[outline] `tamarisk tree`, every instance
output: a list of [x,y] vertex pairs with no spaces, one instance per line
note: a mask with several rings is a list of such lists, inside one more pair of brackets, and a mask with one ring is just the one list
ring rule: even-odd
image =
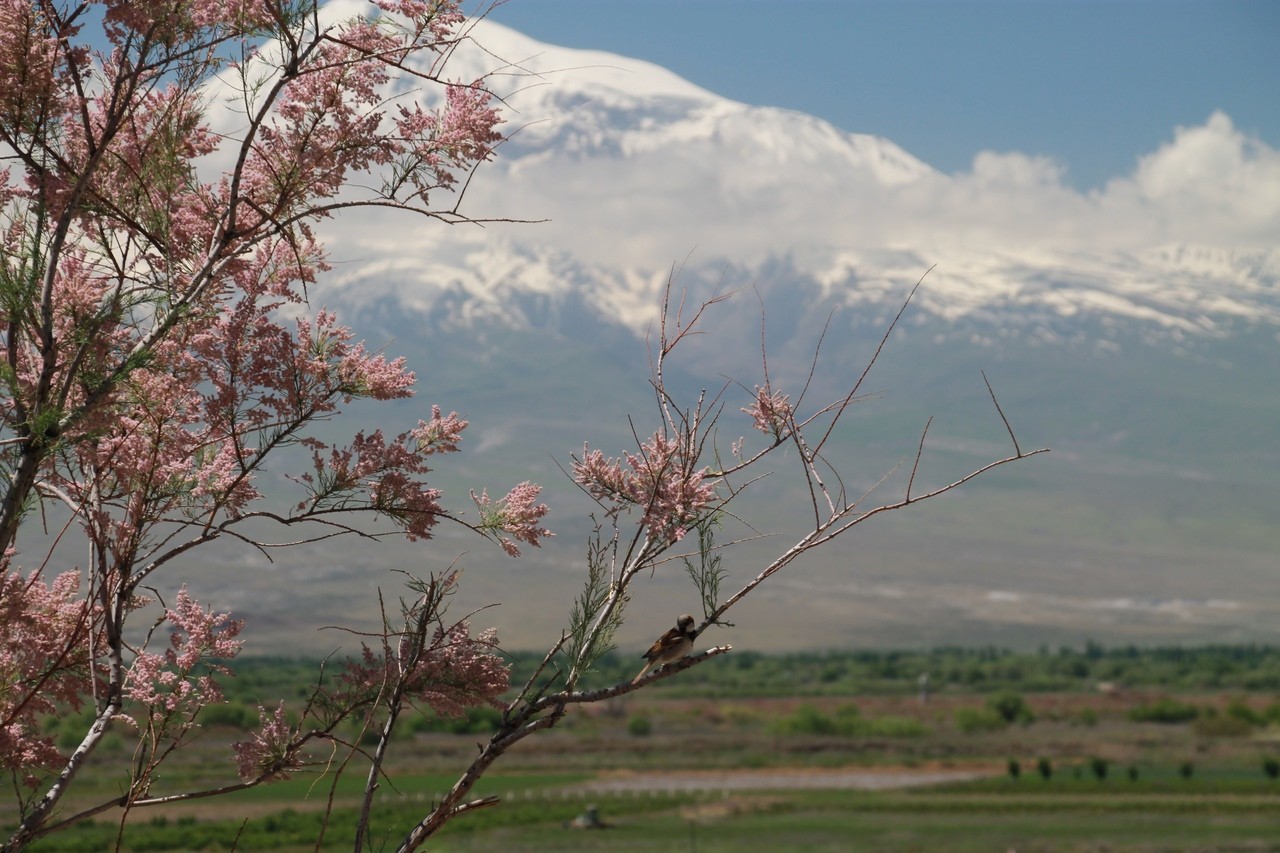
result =
[[[16,849],[63,824],[108,808],[126,810],[150,803],[155,769],[190,737],[196,711],[219,695],[206,661],[233,657],[241,624],[202,607],[182,590],[168,593],[149,632],[125,630],[159,595],[161,571],[212,540],[235,538],[263,550],[281,545],[254,537],[264,522],[310,530],[288,541],[368,531],[358,517],[376,515],[413,539],[426,539],[447,513],[426,478],[433,456],[457,450],[466,421],[438,409],[397,435],[364,432],[337,446],[307,430],[354,399],[390,400],[411,395],[414,377],[404,363],[367,350],[332,313],[306,311],[306,288],[327,266],[313,226],[341,209],[372,205],[451,222],[461,221],[459,187],[499,140],[500,118],[482,81],[445,81],[446,57],[468,33],[468,23],[453,1],[388,0],[341,20],[307,0],[106,0],[102,2],[0,0],[0,428],[0,767],[14,775],[19,824],[4,849]],[[54,820],[55,809],[111,723],[132,727],[138,742],[124,794],[94,809]],[[487,501],[473,527],[513,552],[544,537],[537,486],[522,483],[505,499]],[[82,564],[56,571],[61,558],[26,555],[26,524],[58,517],[87,541]],[[283,507],[267,501],[255,484],[267,461],[293,445],[311,466],[290,473],[299,494]],[[60,753],[38,725],[42,715],[88,706],[93,721],[70,754]],[[438,109],[384,101],[383,84],[397,74],[442,91]],[[237,114],[233,133],[215,134],[206,118],[211,91],[236,97],[212,106]],[[450,650],[491,649],[492,639],[471,639],[460,625],[447,634]],[[216,153],[221,173],[204,177]]]
[[[390,400],[410,396],[415,378],[403,362],[368,350],[331,312],[310,308],[306,290],[327,268],[315,224],[352,208],[371,205],[448,223],[469,221],[460,208],[467,177],[500,143],[500,116],[484,80],[448,81],[446,60],[470,35],[470,21],[452,0],[379,0],[348,18],[308,0],[0,1],[0,470],[0,767],[11,776],[16,818],[3,850],[11,850],[89,817],[130,812],[271,782],[318,762],[335,777],[359,758],[368,771],[352,849],[367,849],[373,803],[396,725],[407,707],[448,715],[488,702],[504,708],[501,725],[446,795],[405,831],[399,850],[415,850],[447,821],[495,801],[469,797],[476,780],[514,743],[557,724],[572,707],[643,688],[729,650],[720,645],[610,689],[583,691],[579,680],[611,645],[635,583],[655,570],[688,572],[703,607],[699,633],[723,623],[730,608],[800,556],[872,517],[949,491],[987,470],[1027,456],[1007,426],[1013,452],[950,483],[919,490],[915,478],[927,425],[904,494],[879,503],[847,491],[829,441],[859,392],[862,379],[834,400],[814,405],[810,388],[776,388],[763,347],[760,382],[681,402],[667,386],[664,367],[715,300],[685,316],[668,293],[652,354],[655,420],[619,458],[587,446],[569,463],[570,475],[600,505],[602,520],[587,548],[587,581],[533,678],[512,690],[493,633],[443,618],[458,573],[406,580],[410,592],[364,640],[364,654],[323,675],[303,708],[263,707],[259,729],[233,748],[238,777],[212,789],[161,790],[158,769],[195,735],[197,711],[219,698],[218,681],[239,649],[240,622],[203,606],[164,575],[208,543],[227,539],[264,551],[334,536],[371,536],[373,517],[413,540],[427,540],[441,519],[462,523],[514,556],[548,536],[538,485],[521,482],[500,498],[474,492],[471,515],[449,511],[427,479],[436,456],[459,450],[466,421],[439,408],[398,434],[358,433],[342,444],[321,439],[312,427],[355,399]],[[729,594],[716,531],[775,458],[793,467],[808,495],[806,531]],[[111,725],[134,743],[119,795],[69,808],[63,799]],[[63,752],[41,726],[46,716],[83,710],[90,719],[78,743]],[[297,491],[291,500],[272,500],[258,487],[269,460],[309,460],[286,474]],[[409,77],[437,94],[438,109],[388,98],[389,81]],[[719,447],[715,438],[735,417],[760,438]],[[340,726],[354,719],[361,736],[344,740]],[[84,542],[71,560],[60,542]]]

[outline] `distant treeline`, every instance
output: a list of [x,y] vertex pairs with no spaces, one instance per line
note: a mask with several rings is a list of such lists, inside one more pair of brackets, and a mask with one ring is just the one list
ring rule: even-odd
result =
[[[724,696],[796,696],[901,694],[918,692],[925,675],[930,693],[1048,692],[1095,691],[1102,687],[1205,691],[1280,691],[1280,648],[1258,645],[1214,645],[1191,647],[1107,647],[1089,641],[1083,648],[1043,648],[1035,652],[1019,652],[990,646],[977,648],[952,646],[923,650],[854,650],[771,654],[736,650],[655,686],[669,695],[690,694]],[[228,701],[253,704],[304,699],[321,671],[320,662],[292,658],[256,657],[232,661],[235,677],[221,679]],[[583,688],[607,686],[633,677],[643,662],[639,656],[616,651],[606,655],[581,684]],[[511,653],[513,684],[524,684],[542,658],[541,653]],[[337,663],[328,662],[328,678],[336,674]],[[541,676],[543,681],[556,673],[554,665]]]
[[[673,691],[758,696],[892,694],[917,692],[926,676],[929,692],[980,693],[1014,690],[1022,692],[1092,691],[1102,688],[1162,688],[1178,691],[1238,690],[1243,691],[1280,691],[1280,648],[1257,645],[1214,645],[1194,647],[1107,647],[1089,641],[1083,648],[1043,648],[1035,652],[1018,652],[992,646],[975,648],[952,646],[923,650],[850,650],[772,654],[739,650],[687,671],[659,688]],[[614,653],[602,661],[590,684],[609,684],[632,676],[642,661]],[[527,677],[536,656],[516,655],[514,678]]]

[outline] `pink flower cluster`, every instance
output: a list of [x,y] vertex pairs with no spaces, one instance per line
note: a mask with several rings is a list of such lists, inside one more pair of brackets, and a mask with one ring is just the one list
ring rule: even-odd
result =
[[787,395],[774,391],[767,385],[756,387],[755,398],[751,404],[740,410],[752,417],[754,429],[779,440],[790,434],[792,427],[793,408]]
[[290,779],[291,771],[301,766],[301,757],[293,728],[288,719],[283,701],[281,701],[273,713],[269,713],[259,705],[260,725],[251,740],[232,743],[240,778],[247,782],[256,780],[271,781]]
[[510,668],[496,652],[498,645],[496,629],[488,629],[472,638],[468,622],[460,622],[448,628],[439,625],[418,652],[413,651],[421,639],[410,632],[403,634],[395,651],[380,656],[365,645],[360,661],[349,661],[339,680],[338,705],[353,705],[362,697],[382,696],[391,685],[402,684],[406,699],[425,704],[438,715],[449,717],[459,716],[469,708],[484,704],[496,704],[498,699],[510,686]]
[[[479,511],[481,521],[477,526],[481,531],[497,536],[500,545],[509,556],[518,557],[520,552],[513,539],[527,543],[535,547],[540,547],[540,538],[554,536],[551,531],[541,526],[541,521],[549,511],[547,506],[536,502],[542,488],[538,485],[525,481],[512,488],[504,498],[495,503],[491,502],[486,491],[477,496],[474,491],[470,494]],[[503,533],[509,534],[511,538],[507,538]]]
[[469,625],[463,621],[448,629],[438,628],[428,651],[406,677],[410,696],[426,704],[436,713],[445,717],[461,716],[468,708],[483,704],[496,705],[498,699],[510,686],[510,668],[496,652],[498,645],[496,629],[489,628],[472,638],[469,634]]
[[39,720],[64,708],[79,709],[90,687],[91,671],[87,657],[88,607],[77,596],[80,576],[74,571],[61,574],[48,585],[35,572],[26,578],[9,568],[10,553],[4,555],[0,583],[0,768],[24,775],[29,782],[35,781],[30,770],[53,768],[62,760],[51,738],[41,731]]
[[187,3],[180,0],[107,0],[105,17],[112,40],[118,42],[130,36],[144,35],[152,40],[169,43],[190,39],[200,30],[234,26],[238,29],[255,26],[264,26],[271,22],[272,5],[261,0],[210,0],[196,4]]
[[[455,47],[463,20],[456,0],[376,0],[383,11],[322,27],[299,7],[262,0],[104,0],[86,5],[0,0],[0,144],[8,161],[0,171],[1,363],[0,424],[7,459],[0,548],[12,545],[26,507],[43,498],[60,500],[88,537],[93,567],[48,582],[0,562],[0,768],[55,767],[59,754],[35,724],[41,716],[82,704],[105,655],[128,655],[126,625],[100,626],[136,606],[136,586],[168,561],[226,532],[265,499],[255,484],[268,453],[298,443],[312,451],[314,471],[297,478],[309,492],[287,523],[355,509],[393,518],[411,539],[426,538],[442,513],[437,490],[426,485],[427,457],[457,450],[467,421],[440,411],[392,439],[376,432],[333,444],[308,436],[308,427],[357,397],[386,401],[410,396],[415,378],[403,361],[371,352],[325,309],[309,320],[291,321],[327,263],[311,229],[336,210],[365,203],[428,212],[429,194],[455,187],[460,176],[492,155],[501,119],[482,82],[446,84],[413,55],[442,59]],[[206,667],[238,652],[240,623],[202,608],[182,589],[165,615],[170,648],[136,653],[122,677],[118,668],[98,670],[128,701],[145,706],[138,725],[152,734],[190,724],[198,707],[220,695]],[[481,653],[486,639],[438,637],[439,704],[488,693],[501,680]],[[545,536],[537,488],[526,482],[488,510],[507,552]],[[210,129],[208,83],[230,79],[245,74],[235,139]],[[398,68],[444,87],[442,106],[389,108],[386,85]],[[289,735],[281,710],[265,722],[256,751],[278,751]],[[81,577],[110,607],[98,615],[76,590]],[[201,173],[215,153],[229,166],[220,178],[207,182]],[[244,63],[231,62],[238,44],[246,48]]]
[[439,406],[433,404],[431,418],[427,421],[420,421],[419,425],[412,433],[418,452],[427,455],[438,453],[458,452],[461,439],[461,434],[469,424],[458,416],[457,411],[443,417]]
[[313,473],[305,474],[298,479],[312,490],[310,498],[297,506],[300,512],[345,511],[368,508],[401,524],[410,542],[428,538],[443,511],[439,503],[440,491],[429,486],[419,478],[430,471],[413,431],[402,433],[390,442],[377,430],[370,434],[358,433],[347,448],[327,448],[327,457],[320,448],[313,451]]
[[583,457],[573,462],[573,476],[594,498],[611,504],[614,512],[637,506],[643,513],[643,522],[652,537],[667,544],[681,539],[687,530],[716,498],[715,484],[707,478],[707,467],[699,467],[685,445],[656,432],[649,441],[642,444],[638,456],[627,452],[622,460],[605,457],[601,451],[584,448]]
[[213,661],[233,659],[239,652],[242,643],[237,639],[244,622],[229,620],[228,614],[205,610],[183,587],[177,594],[174,607],[166,610],[165,620],[172,628],[169,648],[161,655],[140,650],[130,668],[125,687],[126,698],[147,708],[156,722],[184,715],[188,723],[205,703],[221,701],[221,691],[211,675],[195,675],[196,670],[203,665],[217,672],[226,672],[225,667]]

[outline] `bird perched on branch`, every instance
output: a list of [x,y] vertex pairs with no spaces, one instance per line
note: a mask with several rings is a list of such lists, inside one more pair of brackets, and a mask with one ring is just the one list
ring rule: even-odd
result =
[[695,620],[691,614],[684,614],[678,617],[676,626],[669,630],[652,645],[642,656],[647,662],[631,683],[637,683],[651,667],[664,665],[687,656],[690,652],[697,634],[694,628]]

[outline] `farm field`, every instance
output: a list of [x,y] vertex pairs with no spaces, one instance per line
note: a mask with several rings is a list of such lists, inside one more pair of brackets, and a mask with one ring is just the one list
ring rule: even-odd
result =
[[[731,671],[694,675],[571,713],[560,728],[530,739],[508,753],[482,781],[475,794],[498,796],[501,803],[456,819],[427,847],[433,850],[520,850],[1229,851],[1280,851],[1280,695],[1261,681],[1268,665],[1242,665],[1236,670],[1188,665],[1176,686],[1145,683],[1131,670],[1123,683],[1081,683],[1028,691],[1035,658],[985,650],[971,661],[993,673],[974,685],[935,675],[934,688],[922,696],[914,658],[894,667],[898,676],[869,679],[854,659],[832,655],[786,661],[760,656],[752,663],[758,678],[738,681]],[[364,784],[361,771],[348,772],[337,781],[316,769],[283,782],[213,799],[192,801],[131,814],[121,851],[314,850],[326,807],[333,811],[320,850],[351,849],[347,832]],[[378,793],[374,849],[388,848],[453,781],[486,734],[487,715],[480,711],[462,720],[418,720],[396,741],[388,779]],[[204,735],[160,780],[173,790],[227,782],[235,776],[229,743],[244,737],[244,721],[231,712],[253,700],[253,685],[284,677],[289,668],[277,661],[260,674],[250,662],[228,690],[229,705],[210,715]],[[34,845],[40,852],[113,850],[120,825],[109,814]],[[111,796],[117,783],[112,765],[129,760],[120,746],[96,757],[75,802],[82,805]],[[841,661],[863,688],[822,675]],[[602,828],[569,828],[590,813]],[[767,672],[786,672],[794,683],[780,686]]]

